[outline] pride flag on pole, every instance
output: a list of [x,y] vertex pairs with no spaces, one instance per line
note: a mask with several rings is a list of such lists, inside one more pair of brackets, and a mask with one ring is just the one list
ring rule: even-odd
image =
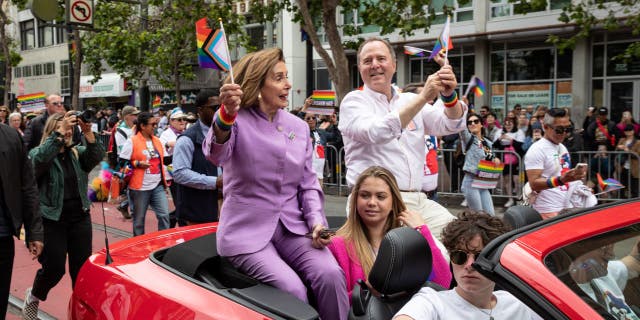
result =
[[425,53],[431,53],[431,51],[415,47],[405,45],[404,48],[404,53],[408,55],[422,57],[426,56],[425,55]]
[[443,29],[440,35],[436,41],[436,43],[429,57],[429,61],[432,59],[443,50],[447,53],[444,57],[448,56],[448,51],[454,48],[450,37],[450,18],[448,15]]
[[483,95],[486,91],[486,89],[484,83],[478,77],[474,75],[471,79],[468,85],[467,89],[464,96],[468,96],[469,92],[473,90],[475,95],[479,97]]
[[612,178],[609,178],[605,180],[603,180],[600,174],[596,172],[597,180],[598,184],[602,192],[601,193],[612,191],[624,188],[625,186],[623,185],[618,181]]
[[208,27],[207,22],[207,18],[202,18],[196,22],[196,33],[197,45],[198,61],[201,68],[212,68],[227,72],[231,69],[231,62],[227,44],[227,40],[223,28],[217,29],[215,31]]

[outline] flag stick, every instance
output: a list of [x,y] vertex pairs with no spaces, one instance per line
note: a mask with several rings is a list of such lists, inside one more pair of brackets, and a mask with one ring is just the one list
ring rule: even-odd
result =
[[466,90],[464,94],[464,96],[468,97],[469,92],[470,94],[471,87],[472,89],[471,83],[475,76],[474,75],[470,81]]
[[233,84],[235,84],[233,72],[232,68],[230,55],[229,50],[228,43],[225,30],[221,18],[218,18],[219,21],[221,29],[225,38],[225,43],[227,56],[227,60],[229,63],[229,71],[232,85]]
[[607,190],[597,193],[594,194],[594,196],[600,195],[606,193],[618,190],[625,188],[624,186],[619,188],[608,190]]
[[[444,60],[445,65],[447,65],[449,64],[448,59],[448,48],[450,40],[450,35],[451,34],[447,35],[447,43],[442,45],[446,46],[445,47],[445,62]],[[447,16],[447,21],[446,25],[450,25],[450,19],[448,15]]]

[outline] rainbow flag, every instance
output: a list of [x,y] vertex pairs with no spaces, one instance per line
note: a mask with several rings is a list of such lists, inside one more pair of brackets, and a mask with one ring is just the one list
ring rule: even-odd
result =
[[484,83],[478,77],[474,75],[469,82],[467,89],[464,96],[468,96],[468,93],[472,90],[473,90],[475,95],[479,97],[483,95],[486,91],[486,89]]
[[160,106],[161,104],[161,100],[160,96],[156,95],[152,103],[152,106],[155,107]]
[[311,97],[314,101],[335,101],[336,96],[334,91],[326,90],[314,90],[312,95]]
[[34,101],[44,100],[46,96],[44,92],[39,92],[30,94],[24,95],[22,95],[17,97],[17,101],[20,103],[28,103]]
[[431,51],[415,47],[405,45],[404,48],[404,53],[411,56],[424,57],[425,55],[425,53],[431,53]]
[[200,67],[217,69],[223,71],[228,72],[231,66],[231,62],[229,52],[228,50],[226,37],[222,29],[216,29],[215,31],[208,27],[207,22],[207,18],[202,18],[196,22],[196,34],[197,46],[198,60]]
[[607,192],[617,190],[625,187],[625,186],[621,184],[622,183],[612,178],[609,178],[605,180],[603,180],[600,174],[596,173],[598,184],[600,188],[603,192]]
[[46,96],[44,92],[38,92],[22,95],[16,97],[17,101],[20,105],[20,113],[26,113],[38,111],[46,108],[45,104],[45,100]]
[[429,55],[429,60],[433,59],[436,55],[446,48],[448,52],[448,50],[454,49],[452,42],[450,38],[450,18],[448,15],[443,29],[435,44],[430,56]]

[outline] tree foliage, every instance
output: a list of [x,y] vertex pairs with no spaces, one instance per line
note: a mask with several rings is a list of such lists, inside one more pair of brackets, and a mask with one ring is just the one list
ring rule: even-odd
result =
[[20,9],[24,7],[26,0],[0,0],[0,49],[2,53],[0,56],[0,60],[4,62],[5,68],[5,82],[3,85],[4,92],[3,97],[3,103],[8,104],[12,81],[12,73],[13,67],[16,67],[21,62],[22,58],[17,51],[17,43],[7,32],[6,27],[12,23],[12,22],[5,10],[9,8],[9,4],[17,5]]

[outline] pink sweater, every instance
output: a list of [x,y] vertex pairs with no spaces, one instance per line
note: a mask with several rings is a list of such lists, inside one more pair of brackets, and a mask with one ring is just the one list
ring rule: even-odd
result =
[[[353,288],[359,279],[367,280],[365,276],[364,271],[361,266],[360,261],[352,260],[347,251],[347,245],[341,236],[336,236],[331,239],[331,242],[328,247],[343,270],[345,275],[348,293],[350,298]],[[452,277],[448,264],[434,240],[427,226],[423,225],[419,229],[421,233],[427,241],[432,253],[432,271],[429,279],[445,288],[449,288]],[[356,252],[352,243],[349,244],[351,252]]]

